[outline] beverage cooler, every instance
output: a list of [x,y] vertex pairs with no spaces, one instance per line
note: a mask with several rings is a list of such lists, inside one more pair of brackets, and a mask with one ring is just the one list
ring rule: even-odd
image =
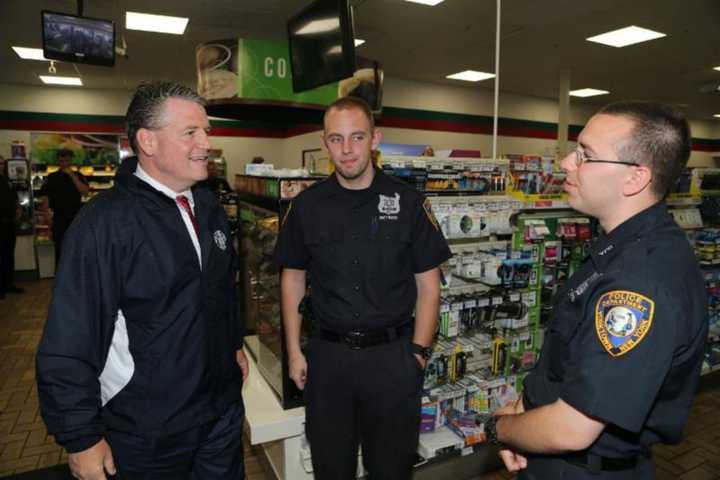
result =
[[[325,177],[280,178],[237,175],[235,181],[238,217],[240,222],[240,299],[248,331],[257,333],[259,339],[257,351],[252,351],[260,372],[276,393],[284,409],[294,408],[303,405],[302,393],[288,377],[287,352],[280,305],[280,270],[272,259],[281,221],[294,197],[308,187]],[[311,325],[309,319],[304,319],[301,334],[301,344],[304,351]]]

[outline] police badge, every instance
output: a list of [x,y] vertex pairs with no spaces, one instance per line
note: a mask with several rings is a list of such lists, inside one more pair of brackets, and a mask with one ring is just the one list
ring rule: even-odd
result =
[[400,197],[399,193],[395,193],[393,197],[387,196],[380,194],[379,199],[378,209],[380,213],[387,215],[397,215],[400,211]]
[[608,353],[615,357],[620,356],[628,352],[641,342],[651,327],[654,313],[654,302],[647,297],[634,292],[622,290],[615,290],[603,294],[598,300],[595,310],[595,322],[596,330],[599,340]]

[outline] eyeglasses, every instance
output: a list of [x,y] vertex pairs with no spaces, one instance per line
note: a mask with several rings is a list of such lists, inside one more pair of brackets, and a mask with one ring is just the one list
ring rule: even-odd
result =
[[631,162],[610,160],[605,160],[589,158],[580,148],[576,148],[574,151],[576,158],[576,164],[578,168],[584,163],[605,163],[618,164],[630,166],[640,166],[640,164],[635,162]]

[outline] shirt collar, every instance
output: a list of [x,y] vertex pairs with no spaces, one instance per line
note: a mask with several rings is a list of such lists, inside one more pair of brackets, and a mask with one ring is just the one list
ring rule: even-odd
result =
[[599,237],[597,241],[591,249],[590,254],[595,264],[599,266],[605,266],[614,255],[615,250],[619,250],[622,246],[637,238],[640,234],[644,232],[650,224],[667,215],[667,207],[664,201],[660,201],[650,207],[636,214],[615,228],[610,233]]
[[143,170],[139,162],[138,163],[134,175],[151,186],[152,187],[175,201],[177,196],[182,195],[186,196],[188,198],[190,206],[194,208],[194,200],[191,189],[187,189],[181,192],[176,192],[156,180]]

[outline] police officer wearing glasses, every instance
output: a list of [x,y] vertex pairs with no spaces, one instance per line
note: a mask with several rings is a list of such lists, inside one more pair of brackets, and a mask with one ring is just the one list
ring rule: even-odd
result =
[[[292,204],[282,224],[275,255],[283,269],[281,276],[282,310],[287,342],[290,378],[306,393],[306,432],[310,445],[315,478],[319,480],[348,480],[356,477],[359,443],[362,447],[363,464],[373,480],[410,480],[419,435],[420,403],[424,371],[437,321],[440,296],[439,265],[450,257],[450,252],[426,199],[406,184],[385,175],[372,164],[371,152],[378,147],[381,136],[366,102],[345,96],[330,106],[325,113],[323,139],[335,167],[335,174],[301,193]],[[306,291],[306,271],[311,275],[314,327],[306,358],[300,349],[300,327],[302,320],[297,307]]]
[[582,266],[555,295],[552,316],[538,364],[525,380],[523,396],[514,406],[500,410],[486,426],[488,439],[503,446],[500,455],[509,471],[519,471],[518,479],[654,479],[654,467],[649,457],[653,443],[679,443],[698,382],[708,327],[706,294],[702,276],[686,236],[669,213],[663,199],[676,182],[690,155],[690,133],[687,121],[669,107],[654,103],[628,102],[609,105],[591,118],[578,138],[578,148],[560,163],[567,176],[564,187],[572,208],[597,218],[604,233],[592,247]]

